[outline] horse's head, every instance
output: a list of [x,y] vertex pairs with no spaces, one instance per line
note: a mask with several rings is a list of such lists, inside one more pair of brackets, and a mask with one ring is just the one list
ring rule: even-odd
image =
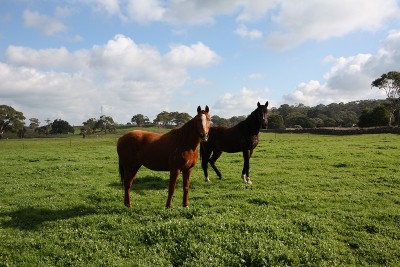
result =
[[205,110],[202,110],[200,106],[198,106],[197,111],[197,115],[195,118],[197,127],[196,127],[199,132],[201,139],[201,141],[205,141],[204,142],[208,140],[208,135],[210,127],[210,123],[209,108],[207,105],[205,108]]
[[267,110],[268,105],[268,101],[264,104],[266,105],[261,105],[258,101],[257,106],[258,106],[257,111],[257,118],[260,124],[263,129],[266,129],[268,124],[268,108]]

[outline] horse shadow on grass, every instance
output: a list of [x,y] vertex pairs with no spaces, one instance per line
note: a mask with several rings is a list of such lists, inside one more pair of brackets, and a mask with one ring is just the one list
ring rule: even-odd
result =
[[[131,188],[131,192],[138,193],[136,194],[144,195],[146,191],[150,191],[165,190],[168,188],[169,180],[167,180],[161,177],[157,176],[156,176],[146,175],[148,176],[141,177],[137,177],[134,182]],[[122,183],[118,182],[113,182],[109,184],[110,187],[119,189],[119,190],[123,189]]]
[[[0,212],[0,227],[5,228],[13,228],[22,230],[35,231],[47,222],[51,222],[76,218],[95,214],[99,214],[99,210],[91,207],[80,205],[72,208],[55,210],[53,209],[33,207],[27,207],[8,212]],[[168,180],[161,177],[148,175],[143,177],[138,177],[131,188],[131,192],[142,195],[144,195],[146,191],[166,190],[168,187]],[[108,185],[117,189],[122,190],[122,185],[118,182],[114,182]]]
[[1,227],[8,228],[14,228],[22,230],[29,230],[33,231],[39,228],[43,223],[47,222],[63,220],[90,215],[99,213],[96,209],[83,206],[78,206],[73,208],[67,209],[54,210],[45,208],[29,207],[24,208],[14,211],[8,212],[4,212],[0,213],[0,223]]

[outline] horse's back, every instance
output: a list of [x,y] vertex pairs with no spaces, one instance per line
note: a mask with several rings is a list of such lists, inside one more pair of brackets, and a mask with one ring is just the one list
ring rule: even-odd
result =
[[160,138],[161,134],[153,133],[140,130],[133,130],[120,137],[118,141],[117,146],[118,153],[122,152],[123,150],[132,149],[137,149],[146,144],[153,143]]

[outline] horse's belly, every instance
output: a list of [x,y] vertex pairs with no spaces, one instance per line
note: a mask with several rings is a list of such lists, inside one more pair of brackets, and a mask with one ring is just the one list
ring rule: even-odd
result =
[[169,171],[170,169],[168,157],[169,156],[161,155],[162,153],[156,154],[158,153],[145,153],[141,157],[140,156],[142,165],[149,169],[156,171]]
[[243,151],[243,146],[241,144],[237,143],[232,143],[228,145],[227,143],[217,142],[216,143],[216,148],[217,150],[229,153],[234,153]]
[[158,155],[147,159],[149,160],[143,160],[142,162],[145,167],[157,171],[167,171],[174,170],[178,169],[182,171],[192,168],[196,164],[198,157],[198,153],[178,152],[176,151],[163,156]]
[[147,168],[151,170],[158,171],[170,171],[170,169],[167,162],[167,164],[166,164],[158,162],[159,163],[151,162],[145,162],[143,165]]

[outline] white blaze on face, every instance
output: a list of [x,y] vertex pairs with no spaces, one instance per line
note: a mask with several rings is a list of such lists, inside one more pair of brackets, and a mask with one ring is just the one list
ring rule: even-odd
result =
[[202,124],[204,132],[205,134],[206,132],[207,118],[208,117],[204,114],[201,115]]

